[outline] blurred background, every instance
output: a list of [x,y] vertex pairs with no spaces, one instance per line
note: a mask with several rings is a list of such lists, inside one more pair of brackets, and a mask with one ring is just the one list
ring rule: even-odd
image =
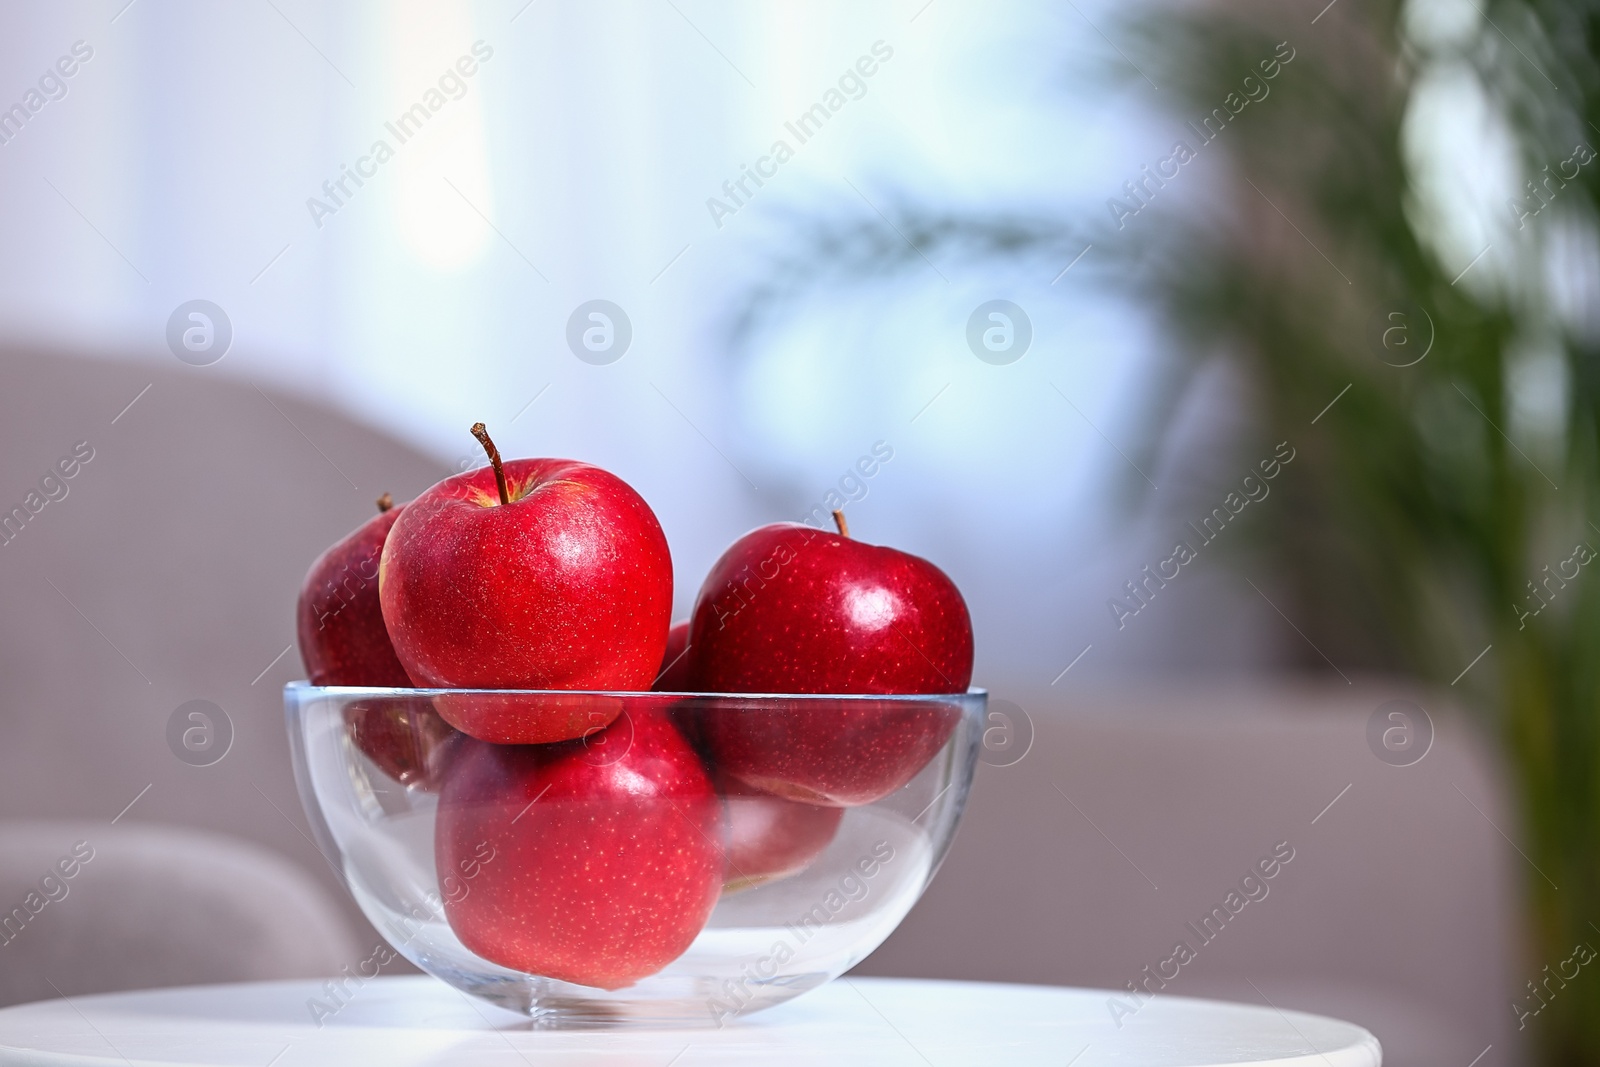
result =
[[[982,767],[970,817],[939,881],[863,972],[1126,987],[1260,855],[1289,840],[1303,858],[1251,920],[1170,990],[1341,1014],[1374,1029],[1396,1064],[1600,1063],[1600,981],[1570,964],[1600,933],[1600,675],[1588,650],[1600,634],[1590,501],[1597,477],[1596,11],[1571,0],[1324,0],[1182,4],[1031,3],[506,3],[111,0],[0,13],[0,278],[0,590],[0,711],[12,732],[0,779],[4,909],[78,840],[103,841],[106,859],[0,952],[4,1000],[182,981],[325,973],[368,956],[374,940],[307,836],[287,765],[278,689],[301,675],[291,611],[306,565],[390,492],[401,500],[482,458],[466,427],[482,419],[507,455],[572,455],[616,471],[652,503],[673,548],[680,616],[725,545],[754,525],[844,507],[855,535],[932,558],[964,589],[977,633],[976,682],[991,689],[1016,741]],[[168,722],[191,701],[206,701],[224,756],[198,766],[168,746]],[[290,901],[315,935],[298,951],[270,922]],[[275,902],[264,914],[228,864],[256,865]],[[854,465],[877,447],[893,457],[868,479]]]

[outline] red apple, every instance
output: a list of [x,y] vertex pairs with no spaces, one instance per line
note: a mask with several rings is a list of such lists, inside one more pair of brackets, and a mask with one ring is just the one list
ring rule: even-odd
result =
[[[408,687],[412,684],[394,652],[381,615],[377,582],[380,555],[388,532],[402,511],[386,492],[378,501],[379,514],[323,553],[312,566],[304,582],[297,606],[297,628],[300,650],[311,682],[317,685]],[[409,697],[357,700],[346,707],[345,716],[354,743],[385,773],[403,784],[426,786],[428,755],[450,731],[424,699]]]
[[698,756],[649,698],[636,699],[614,724],[587,739],[548,745],[493,745],[462,737],[452,744],[445,763],[435,831],[436,869],[451,872],[474,856],[482,862],[463,894],[445,899],[444,910],[452,929],[468,949],[500,966],[583,985],[617,990],[659,971],[684,952],[706,923],[717,899],[724,871],[721,806]]
[[426,698],[418,696],[364,698],[346,705],[344,716],[352,741],[379,769],[399,783],[428,792],[437,790],[437,757],[443,746],[456,732],[436,711]]
[[844,808],[819,806],[771,795],[725,775],[717,777],[717,786],[726,806],[728,833],[724,889],[725,893],[781,879],[804,870],[832,842],[844,814]]
[[690,662],[688,655],[689,621],[681,621],[672,625],[669,631],[667,643],[658,674],[651,687],[653,691],[676,692],[692,692],[697,690],[690,671]]
[[[959,591],[943,572],[918,556],[849,539],[841,514],[838,535],[792,522],[761,527],[736,541],[714,565],[699,593],[691,623],[690,654],[695,681],[707,692],[790,694],[951,694],[964,692],[972,676],[973,644],[969,615]],[[956,703],[936,700],[836,701],[799,699],[753,706],[748,714],[708,714],[700,724],[715,766],[760,789],[810,803],[843,806],[870,803],[905,785],[945,743],[961,713]]]
[[[667,647],[664,653],[660,671],[650,689],[659,692],[693,692],[696,688],[689,668],[688,649],[688,621],[674,623],[669,632]],[[703,743],[699,725],[701,709],[698,701],[688,699],[674,702],[667,711],[668,717],[697,751],[703,751]]]
[[[447,478],[417,497],[394,524],[380,560],[379,579],[381,610],[400,663],[417,686],[460,689],[645,690],[658,673],[670,623],[673,580],[668,546],[657,519],[640,496],[617,476],[587,464],[562,459],[524,459],[503,463],[481,423],[472,427],[490,456],[491,466]],[[452,725],[481,740],[503,743],[553,742],[582,736],[609,723],[594,716],[607,710],[589,701],[558,703],[510,694],[455,694],[434,699],[437,709]]]
[[405,506],[395,507],[389,493],[378,499],[379,513],[322,553],[312,565],[302,585],[296,612],[298,644],[311,683],[320,686],[410,687],[411,683],[397,656],[385,627],[379,603],[379,562],[386,538]]

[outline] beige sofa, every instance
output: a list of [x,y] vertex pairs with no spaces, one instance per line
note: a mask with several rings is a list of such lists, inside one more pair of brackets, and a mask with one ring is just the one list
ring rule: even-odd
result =
[[[1514,829],[1491,765],[1474,729],[1426,696],[1396,684],[1359,678],[1353,686],[1257,682],[1134,683],[1113,689],[1011,693],[1036,727],[1032,749],[1012,767],[980,766],[969,810],[943,869],[914,912],[860,971],[1121,988],[1161,969],[1180,939],[1197,955],[1160,992],[1275,1004],[1350,1018],[1378,1034],[1390,1064],[1464,1066],[1492,1043],[1494,1063],[1515,1063],[1516,881],[1531,872],[1495,827]],[[1399,697],[1429,708],[1437,733],[1431,750],[1415,766],[1389,766],[1366,747],[1367,720],[1378,706]],[[1286,841],[1295,856],[1224,925],[1204,921],[1260,859]]]

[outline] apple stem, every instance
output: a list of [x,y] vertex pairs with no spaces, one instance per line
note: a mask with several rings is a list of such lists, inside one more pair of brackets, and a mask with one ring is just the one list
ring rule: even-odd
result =
[[501,505],[509,505],[510,500],[501,457],[486,429],[485,424],[478,422],[473,425],[470,431],[485,449],[494,471]]
[[832,515],[840,536],[847,538],[850,536],[847,522],[843,510],[833,510]]
[[377,499],[376,504],[380,514],[385,513],[394,507],[392,496],[389,492],[385,492]]

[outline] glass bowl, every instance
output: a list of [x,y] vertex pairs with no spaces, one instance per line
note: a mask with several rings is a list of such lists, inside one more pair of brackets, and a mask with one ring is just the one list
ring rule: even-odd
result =
[[[716,1026],[814,989],[855,965],[883,941],[922,895],[953,839],[973,777],[986,701],[983,691],[933,696],[822,696],[442,690],[312,686],[298,681],[284,690],[296,782],[318,841],[368,918],[398,954],[460,990],[530,1017],[541,1027]],[[575,725],[583,736],[558,743],[507,745],[478,741],[450,725],[521,717]]]

